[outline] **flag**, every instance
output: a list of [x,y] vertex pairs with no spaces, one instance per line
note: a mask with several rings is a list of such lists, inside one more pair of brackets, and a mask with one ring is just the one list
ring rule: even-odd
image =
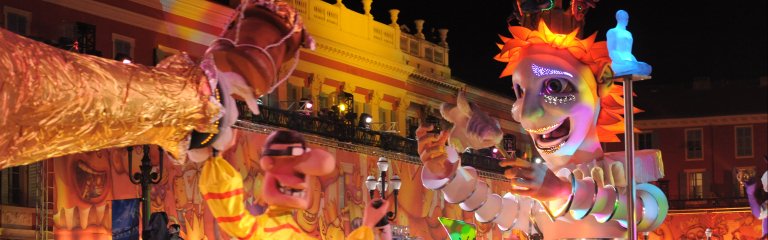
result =
[[139,240],[139,225],[140,219],[139,215],[140,203],[140,199],[135,199],[112,200],[112,236],[113,240]]

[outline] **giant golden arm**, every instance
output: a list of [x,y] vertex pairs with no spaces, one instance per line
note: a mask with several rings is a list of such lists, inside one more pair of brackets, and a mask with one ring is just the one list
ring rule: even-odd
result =
[[210,93],[206,79],[200,68],[180,60],[163,67],[154,68],[138,65],[129,65],[107,59],[64,51],[0,29],[0,169],[27,164],[54,157],[115,147],[149,144],[159,145],[175,157],[183,157],[188,137],[193,129],[202,132],[216,132],[214,122],[220,113],[220,106],[209,101]]

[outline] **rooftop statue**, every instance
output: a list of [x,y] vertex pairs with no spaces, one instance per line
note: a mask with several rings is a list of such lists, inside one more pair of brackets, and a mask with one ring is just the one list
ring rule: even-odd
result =
[[639,62],[632,53],[633,38],[631,33],[626,30],[629,18],[628,12],[620,10],[616,12],[617,26],[611,29],[607,33],[607,45],[610,57],[612,62],[611,66],[616,76],[635,74],[640,75],[650,75],[652,70],[651,66],[643,62]]

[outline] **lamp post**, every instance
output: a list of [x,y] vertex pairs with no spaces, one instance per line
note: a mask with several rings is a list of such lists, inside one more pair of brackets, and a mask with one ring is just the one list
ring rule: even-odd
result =
[[133,161],[132,156],[133,150],[132,146],[127,147],[128,153],[128,171],[130,181],[134,184],[141,185],[142,197],[142,225],[145,230],[149,223],[151,213],[150,192],[150,184],[157,184],[162,180],[163,164],[163,152],[162,148],[159,148],[159,167],[158,172],[152,172],[151,159],[149,155],[150,150],[149,145],[143,145],[143,155],[139,169],[140,171],[136,173],[132,172]]
[[[651,79],[651,76],[639,75],[631,74],[633,75],[626,75],[618,76],[613,79],[614,81],[623,82],[624,94],[624,113],[625,137],[624,141],[625,145],[625,153],[626,165],[625,173],[626,179],[634,179],[635,170],[634,157],[635,152],[634,145],[634,137],[633,126],[634,122],[633,111],[633,82],[636,81]],[[636,181],[628,181],[629,183],[627,187],[627,228],[629,237],[628,240],[637,240],[637,233],[636,224],[637,222],[635,209],[636,189]]]
[[389,163],[387,159],[381,156],[377,162],[377,167],[379,171],[379,177],[377,178],[373,176],[368,176],[365,181],[365,185],[369,192],[370,199],[373,199],[377,189],[382,200],[381,202],[374,202],[374,207],[380,207],[387,198],[386,193],[390,186],[393,190],[394,202],[394,212],[388,212],[386,218],[382,218],[375,226],[379,227],[387,225],[390,221],[394,221],[397,213],[398,202],[397,199],[400,187],[401,187],[401,180],[399,176],[395,175],[388,179],[387,178],[387,172],[389,167]]

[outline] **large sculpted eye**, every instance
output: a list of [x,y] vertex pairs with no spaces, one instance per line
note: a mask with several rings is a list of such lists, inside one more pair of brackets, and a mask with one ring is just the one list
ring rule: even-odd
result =
[[549,78],[543,82],[542,94],[547,95],[562,93],[569,93],[573,92],[574,87],[572,85],[568,80],[561,78]]

